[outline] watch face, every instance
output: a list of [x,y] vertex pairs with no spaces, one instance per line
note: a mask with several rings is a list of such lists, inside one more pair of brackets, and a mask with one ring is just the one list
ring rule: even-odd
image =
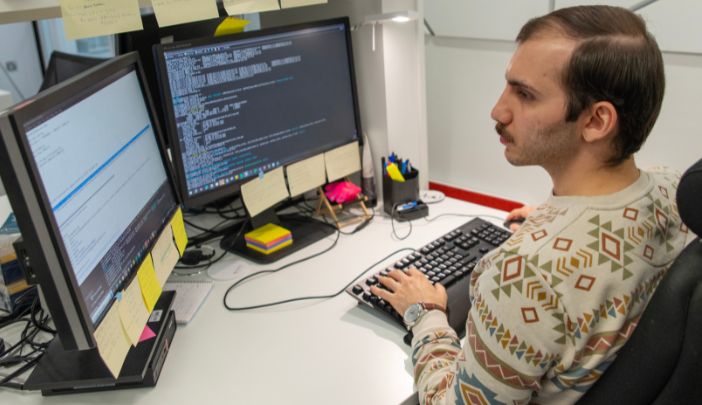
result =
[[417,320],[419,316],[423,309],[420,304],[416,303],[408,307],[405,312],[403,316],[403,320],[406,325],[413,325]]

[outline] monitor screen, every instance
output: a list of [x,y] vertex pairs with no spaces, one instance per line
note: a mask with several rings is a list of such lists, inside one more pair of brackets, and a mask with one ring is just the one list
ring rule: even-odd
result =
[[[150,92],[153,99],[156,114],[161,128],[165,128],[165,122],[158,84],[153,49],[154,45],[164,43],[187,40],[204,37],[213,37],[216,30],[225,17],[220,17],[207,20],[196,21],[185,24],[180,24],[163,27],[159,27],[155,14],[143,14],[142,19],[143,29],[116,34],[115,48],[119,55],[135,51],[139,53]],[[218,1],[219,14],[226,16],[222,3]],[[163,141],[168,141],[166,136]]]
[[[8,194],[17,214],[23,236],[42,233],[36,218],[32,218],[33,225],[29,225],[24,211],[32,211],[30,201],[35,198],[46,224],[47,232],[61,262],[69,293],[78,305],[77,316],[86,318],[83,323],[90,329],[96,327],[126,282],[132,279],[138,267],[175,210],[176,201],[154,125],[149,101],[135,54],[102,65],[88,74],[44,96],[40,95],[25,106],[12,111],[9,118],[17,129],[16,134],[17,145],[25,158],[23,162],[13,162],[12,170],[26,173],[35,193],[32,197],[20,177],[14,187],[8,187]],[[7,146],[11,140],[3,125],[3,137]],[[58,292],[60,306],[70,306]],[[2,171],[7,172],[7,165],[2,165]]]
[[240,184],[266,171],[298,161],[360,139],[360,128],[348,20],[343,18],[215,38],[180,42],[159,47],[156,51],[166,107],[168,132],[181,193],[187,205],[201,205],[237,192]]

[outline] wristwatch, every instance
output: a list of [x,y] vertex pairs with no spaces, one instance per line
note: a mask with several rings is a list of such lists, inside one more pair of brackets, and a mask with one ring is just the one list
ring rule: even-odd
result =
[[446,313],[446,309],[442,306],[437,304],[421,302],[410,305],[405,311],[403,315],[403,322],[409,331],[421,318],[426,313],[431,310],[439,310]]

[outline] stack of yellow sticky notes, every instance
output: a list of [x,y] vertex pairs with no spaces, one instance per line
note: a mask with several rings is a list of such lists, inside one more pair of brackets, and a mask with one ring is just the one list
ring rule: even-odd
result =
[[284,228],[274,224],[269,223],[265,225],[245,234],[245,239],[247,247],[256,251],[267,255],[277,251],[287,246],[291,245],[293,241],[291,232]]

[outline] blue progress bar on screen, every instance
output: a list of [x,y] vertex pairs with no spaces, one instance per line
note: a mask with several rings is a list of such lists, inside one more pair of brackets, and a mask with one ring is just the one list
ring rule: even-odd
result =
[[140,131],[123,146],[100,166],[95,170],[82,182],[73,190],[53,207],[53,211],[56,211],[68,202],[71,198],[91,181],[98,174],[103,170],[121,154],[133,143],[141,136],[150,128],[151,124],[148,124]]

